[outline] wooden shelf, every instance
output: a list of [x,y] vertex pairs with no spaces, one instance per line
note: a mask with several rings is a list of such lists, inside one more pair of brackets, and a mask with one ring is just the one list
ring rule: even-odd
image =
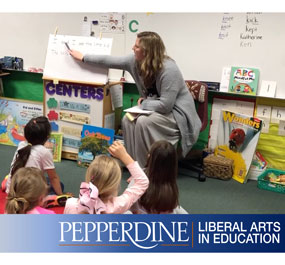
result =
[[267,97],[257,95],[253,95],[241,94],[230,92],[225,92],[210,90],[208,90],[208,93],[211,94],[223,95],[237,97],[241,97],[252,98],[257,99],[257,98],[261,99],[265,99],[280,100],[285,100],[285,98]]
[[3,73],[0,73],[0,77],[6,76],[11,74],[6,72],[5,72],[1,72]]

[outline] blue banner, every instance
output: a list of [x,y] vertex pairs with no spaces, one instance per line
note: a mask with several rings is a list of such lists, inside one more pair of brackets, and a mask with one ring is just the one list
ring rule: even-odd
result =
[[0,252],[285,252],[284,231],[285,215],[156,215],[128,215],[123,215],[0,215]]

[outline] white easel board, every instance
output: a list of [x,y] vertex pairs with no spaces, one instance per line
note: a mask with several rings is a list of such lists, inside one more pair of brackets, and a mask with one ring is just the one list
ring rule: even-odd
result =
[[69,53],[65,43],[68,43],[70,49],[77,50],[84,54],[90,53],[96,55],[110,55],[112,46],[112,38],[101,38],[78,36],[58,35],[50,34],[48,44],[44,70],[43,79],[65,81],[93,84],[106,84],[108,80],[108,69],[81,62],[73,58]]

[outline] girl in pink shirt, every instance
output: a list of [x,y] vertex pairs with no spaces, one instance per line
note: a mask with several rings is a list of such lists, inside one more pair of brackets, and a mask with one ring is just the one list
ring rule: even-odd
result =
[[42,208],[43,200],[46,195],[48,191],[48,187],[44,176],[41,170],[36,168],[28,167],[17,169],[11,181],[10,189],[6,200],[5,213],[10,214],[54,214],[53,211]]
[[121,179],[121,169],[118,163],[114,158],[104,155],[96,156],[93,162],[92,162],[87,170],[85,178],[86,182],[83,182],[80,187],[80,192],[79,199],[73,198],[68,199],[66,203],[64,213],[67,214],[79,214],[83,213],[96,214],[121,214],[127,212],[132,205],[140,198],[147,188],[149,183],[148,178],[140,167],[127,152],[124,146],[120,142],[116,141],[108,148],[109,152],[112,156],[121,160],[128,169],[131,175],[130,179],[130,183],[122,195],[118,196]]

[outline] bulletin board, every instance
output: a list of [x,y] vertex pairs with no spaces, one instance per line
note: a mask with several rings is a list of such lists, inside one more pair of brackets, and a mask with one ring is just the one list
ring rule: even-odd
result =
[[53,132],[58,132],[63,134],[62,149],[62,157],[67,159],[76,160],[77,158],[78,149],[80,145],[82,126],[86,124],[113,129],[115,128],[115,114],[112,108],[110,88],[113,84],[105,85],[102,86],[98,85],[83,84],[67,82],[61,82],[54,84],[53,80],[44,80],[44,113],[49,119]]

